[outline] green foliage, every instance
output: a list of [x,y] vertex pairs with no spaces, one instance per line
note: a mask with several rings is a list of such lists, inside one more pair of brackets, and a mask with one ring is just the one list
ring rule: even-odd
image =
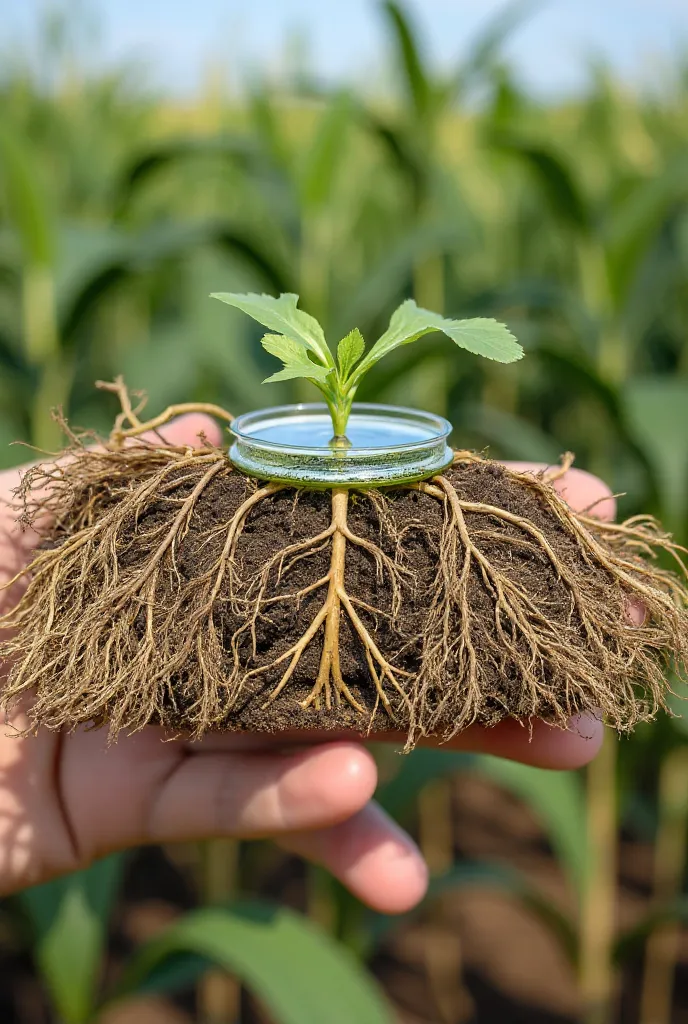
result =
[[464,320],[447,319],[438,314],[418,307],[413,299],[407,299],[393,314],[388,328],[371,349],[353,376],[357,382],[369,368],[398,347],[414,342],[430,332],[437,331],[444,333],[460,348],[492,360],[507,363],[520,359],[523,355],[523,350],[506,326],[493,319],[479,318]]
[[308,379],[322,392],[330,410],[335,435],[344,436],[354,396],[363,377],[376,363],[402,345],[407,345],[432,332],[444,332],[458,347],[499,362],[512,362],[522,357],[523,351],[505,325],[488,318],[453,320],[417,306],[413,299],[407,299],[392,315],[389,326],[364,357],[365,344],[361,331],[355,328],[338,343],[336,364],[321,327],[312,317],[297,308],[298,296],[286,293],[276,299],[268,295],[216,293],[210,296],[241,309],[263,325],[282,331],[281,335],[268,334],[262,338],[263,349],[283,361],[284,369],[267,378],[266,383],[301,378]]
[[337,359],[339,374],[341,379],[345,380],[349,378],[354,367],[361,358],[365,350],[365,342],[359,328],[355,328],[339,342],[337,349]]
[[29,918],[35,936],[34,955],[54,1007],[64,1024],[87,1024],[93,1017],[112,908],[119,888],[123,862],[120,854],[98,862],[85,870],[25,891],[20,896],[21,903]]
[[242,295],[226,293],[214,293],[212,297],[240,309],[265,326],[290,339],[304,349],[309,349],[324,366],[333,366],[334,364],[321,327],[313,317],[297,308],[298,296],[293,294],[282,294],[276,300],[273,296],[252,294]]
[[332,371],[330,367],[320,365],[309,358],[307,349],[297,341],[291,338],[281,335],[268,334],[263,337],[262,346],[270,354],[280,359],[284,364],[284,369],[272,375],[266,379],[265,383],[291,379],[301,377],[309,379],[315,383],[324,382]]
[[179,982],[186,984],[195,971],[209,963],[216,964],[242,980],[262,1001],[279,1024],[389,1024],[393,1021],[392,1011],[372,980],[350,954],[340,948],[325,934],[287,908],[251,903],[238,903],[227,909],[208,909],[189,914],[163,934],[140,949],[126,969],[116,997],[123,998],[138,993],[157,992],[176,988]]

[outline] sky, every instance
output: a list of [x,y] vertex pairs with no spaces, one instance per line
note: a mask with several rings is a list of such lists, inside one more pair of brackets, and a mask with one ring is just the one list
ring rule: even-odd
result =
[[[316,76],[329,82],[352,81],[376,85],[382,81],[386,54],[383,21],[376,0],[116,0],[59,0],[60,7],[71,12],[73,23],[80,26],[81,46],[93,66],[133,63],[145,68],[145,78],[152,86],[179,94],[192,93],[201,86],[210,64],[220,69],[234,85],[250,74],[277,74],[286,64],[285,52],[304,53]],[[582,85],[590,58],[603,58],[628,82],[661,82],[677,52],[688,52],[688,0],[544,0],[514,34],[504,51],[526,85],[540,93],[567,94]],[[448,67],[469,48],[471,39],[504,4],[501,0],[406,0],[406,7],[418,26],[430,57],[437,66]],[[55,5],[55,0],[0,0],[0,47],[16,54],[23,48],[33,53],[45,6]]]

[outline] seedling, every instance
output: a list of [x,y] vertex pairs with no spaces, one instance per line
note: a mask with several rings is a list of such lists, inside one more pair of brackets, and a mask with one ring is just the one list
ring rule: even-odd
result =
[[335,358],[328,345],[321,326],[314,318],[297,308],[298,296],[287,293],[276,299],[268,295],[216,293],[211,296],[243,311],[263,325],[280,333],[264,335],[262,342],[264,349],[282,361],[285,368],[266,379],[266,383],[305,377],[321,391],[331,414],[334,445],[346,445],[346,428],[357,388],[367,372],[384,357],[399,347],[416,341],[431,332],[443,332],[459,347],[481,356],[508,364],[523,357],[523,350],[506,326],[493,319],[485,318],[453,320],[419,307],[410,299],[401,304],[391,318],[388,328],[366,354],[364,337],[356,327],[339,341]]
[[[618,526],[572,510],[554,486],[572,460],[542,474],[517,472],[467,450],[457,450],[425,479],[398,479],[392,487],[373,486],[351,475],[357,412],[353,400],[363,375],[389,351],[440,330],[465,350],[503,362],[519,359],[523,352],[506,327],[490,319],[448,320],[406,301],[393,315],[388,330],[368,350],[356,329],[340,341],[334,357],[317,322],[297,307],[297,296],[217,295],[269,328],[262,345],[284,365],[269,381],[305,377],[322,392],[333,426],[321,444],[297,450],[295,483],[268,472],[254,477],[238,471],[225,450],[205,442],[200,448],[175,447],[164,440],[164,423],[181,411],[203,411],[231,423],[232,415],[214,405],[179,405],[146,422],[121,381],[100,386],[117,394],[121,408],[110,438],[95,449],[70,433],[69,458],[28,470],[21,487],[24,519],[45,533],[45,543],[24,574],[28,586],[3,624],[13,631],[0,649],[11,667],[1,700],[6,707],[32,693],[31,723],[57,729],[89,722],[132,731],[153,723],[199,736],[211,728],[257,730],[351,728],[359,732],[396,728],[406,734],[408,749],[424,734],[448,738],[470,724],[539,717],[565,728],[578,712],[598,710],[620,731],[650,717],[664,704],[666,663],[682,673],[688,659],[688,595],[680,549],[650,516],[637,516]],[[342,474],[324,490],[311,487],[305,462],[322,460]],[[676,559],[680,572],[669,572],[652,560],[663,551]],[[402,457],[390,442],[389,458]]]

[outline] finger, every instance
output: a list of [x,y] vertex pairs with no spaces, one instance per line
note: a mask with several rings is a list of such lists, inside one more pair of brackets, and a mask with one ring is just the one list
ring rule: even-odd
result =
[[154,442],[162,437],[167,443],[175,446],[188,445],[195,447],[202,446],[204,436],[212,445],[221,446],[223,439],[223,431],[219,424],[211,417],[201,413],[187,413],[171,421],[157,431],[147,432],[141,436],[144,440]]
[[[224,753],[185,754],[183,744],[164,743],[158,730],[152,729],[108,748],[102,734],[82,732],[73,736],[78,742],[63,752],[62,791],[82,858],[87,860],[114,849],[150,842],[169,842],[227,836],[246,838],[264,837],[286,831],[311,829],[338,822],[357,812],[370,799],[378,779],[373,756],[358,742],[332,742],[290,753],[228,751]],[[97,770],[85,772],[84,765],[97,766]]]
[[[582,767],[595,757],[601,745],[603,730],[602,722],[592,714],[582,714],[571,719],[568,729],[556,727],[536,719],[529,722],[507,719],[492,727],[472,725],[447,742],[433,737],[420,739],[420,746],[489,754],[548,769],[567,770]],[[314,730],[295,730],[275,735],[248,734],[235,736],[231,734],[214,734],[205,738],[202,743],[215,752],[239,746],[246,750],[274,748],[278,742],[283,749],[298,745],[319,743],[333,740],[334,733]],[[337,740],[388,742],[402,748],[406,740],[406,733],[396,730],[384,730],[361,733],[344,730],[334,734]]]
[[[616,513],[616,503],[611,490],[601,479],[586,471],[574,467],[568,470],[564,475],[553,482],[554,487],[574,510],[581,512],[588,510],[597,518],[607,521],[613,520]],[[507,467],[518,472],[538,473],[548,468],[545,464],[530,462],[505,462]]]
[[[35,463],[31,463],[0,473],[0,585],[15,575],[41,539],[41,534],[37,529],[18,526],[14,494],[20,485],[22,475]],[[211,444],[222,445],[222,429],[211,417],[200,413],[190,413],[179,417],[163,427],[157,432],[148,432],[142,435],[142,439],[151,442],[159,441],[161,437],[170,445],[202,446],[204,436]],[[34,499],[40,495],[41,490],[35,492]],[[67,455],[65,459],[71,459],[74,455]]]
[[288,850],[324,866],[356,896],[375,910],[389,914],[403,913],[417,904],[424,897],[428,883],[428,869],[420,852],[409,836],[374,802],[370,802],[354,816],[341,823],[309,833],[297,833],[280,838],[279,844]]
[[347,819],[369,800],[375,790],[377,775],[374,760],[360,745],[351,743],[332,743],[291,754],[263,754],[203,755],[186,758],[157,796],[150,818],[150,839],[156,842],[204,837],[210,835],[230,835],[246,838],[264,837],[296,829],[311,829]]
[[[541,768],[560,770],[570,770],[582,767],[595,758],[601,746],[604,729],[602,722],[594,715],[585,713],[572,718],[566,730],[535,719],[524,722],[507,718],[493,727],[472,726],[443,745],[443,749],[459,750],[492,755]],[[421,745],[437,746],[438,740],[421,741]]]

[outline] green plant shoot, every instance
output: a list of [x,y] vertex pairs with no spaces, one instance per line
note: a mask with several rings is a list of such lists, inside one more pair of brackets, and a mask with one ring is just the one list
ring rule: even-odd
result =
[[414,342],[431,332],[443,332],[462,349],[504,363],[516,361],[524,355],[523,350],[505,324],[489,318],[450,319],[418,306],[412,298],[404,301],[392,315],[388,328],[366,353],[363,335],[356,327],[339,341],[335,357],[327,343],[321,326],[313,317],[298,308],[298,296],[287,292],[276,298],[263,294],[215,293],[211,296],[243,311],[274,333],[264,334],[262,346],[283,362],[283,369],[270,376],[265,382],[302,378],[310,380],[323,394],[331,415],[335,442],[344,440],[349,416],[356,391],[364,375],[382,358],[400,346]]

